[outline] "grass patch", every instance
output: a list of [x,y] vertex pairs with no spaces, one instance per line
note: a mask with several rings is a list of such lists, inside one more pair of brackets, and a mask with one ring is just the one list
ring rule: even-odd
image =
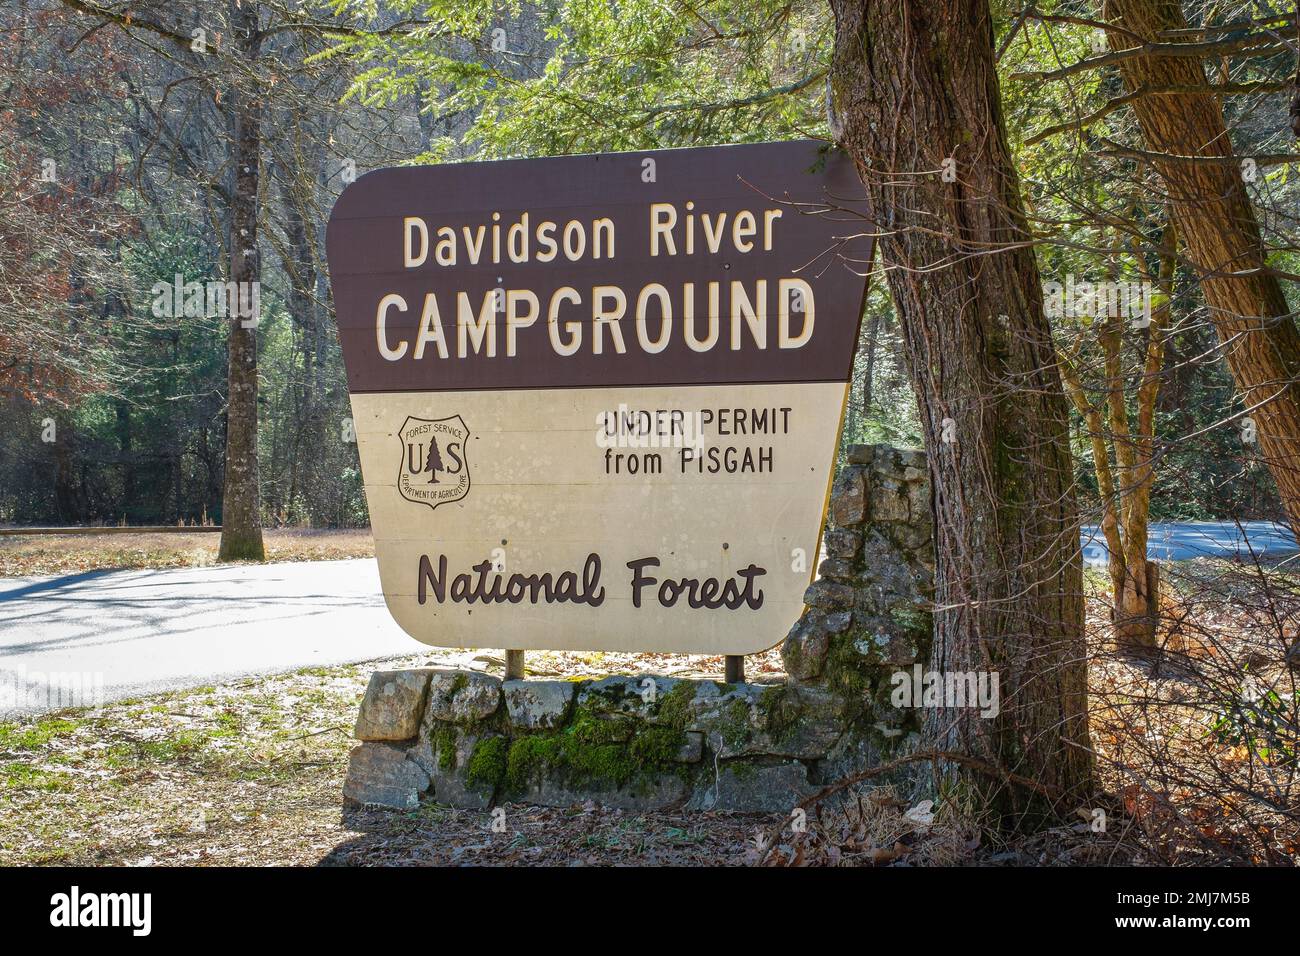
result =
[[78,726],[76,722],[62,717],[40,718],[32,724],[6,723],[0,724],[0,750],[16,749],[33,750],[43,748],[57,736],[69,734],[76,730]]
[[53,771],[22,763],[14,762],[0,765],[0,786],[7,790],[21,790],[54,791],[67,789],[71,784],[71,779],[67,774],[57,771]]
[[[76,573],[90,570],[201,567],[216,563],[220,533],[141,533],[129,534],[51,535],[0,537],[0,577]],[[339,560],[374,556],[373,542],[369,529],[266,529],[263,533],[267,561]]]

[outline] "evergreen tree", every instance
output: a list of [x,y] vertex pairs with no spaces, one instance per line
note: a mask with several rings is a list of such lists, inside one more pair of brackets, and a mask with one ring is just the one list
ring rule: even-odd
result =
[[430,473],[431,477],[429,483],[439,483],[436,477],[437,472],[445,469],[436,440],[432,437],[429,451],[423,471]]

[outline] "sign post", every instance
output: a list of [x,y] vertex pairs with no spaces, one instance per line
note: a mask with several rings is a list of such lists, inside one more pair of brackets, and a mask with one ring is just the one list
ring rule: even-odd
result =
[[504,675],[506,680],[524,679],[525,674],[525,663],[524,650],[506,650],[505,654]]
[[744,681],[744,655],[726,655],[724,659],[724,681],[729,684],[734,683],[740,683]]
[[386,169],[360,177],[338,200],[328,226],[328,254],[358,445],[385,600],[394,618],[413,638],[440,647],[507,647],[507,672],[520,677],[525,648],[725,654],[729,673],[743,673],[743,656],[778,644],[800,613],[815,565],[872,252],[862,187],[848,159],[812,141],[763,144]]

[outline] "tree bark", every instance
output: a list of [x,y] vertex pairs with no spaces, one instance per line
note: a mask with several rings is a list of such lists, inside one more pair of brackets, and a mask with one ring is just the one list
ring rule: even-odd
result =
[[854,159],[870,196],[883,262],[902,332],[929,456],[936,533],[936,604],[932,668],[945,673],[979,671],[998,673],[1001,711],[989,718],[973,707],[927,710],[927,733],[936,749],[961,752],[1041,782],[1059,797],[1050,802],[1024,790],[996,787],[952,767],[1010,827],[1030,824],[1043,810],[1073,810],[1092,786],[1092,762],[1088,731],[1079,525],[1068,441],[1067,411],[1014,165],[1007,147],[994,60],[992,26],[986,0],[830,0],[836,26],[832,81],[843,146]]
[[1296,38],[1298,42],[1296,68],[1292,83],[1292,98],[1290,103],[1289,112],[1290,127],[1294,136],[1300,138],[1300,16],[1296,17],[1297,34]]
[[865,366],[863,389],[862,410],[865,419],[869,419],[872,413],[873,405],[874,381],[874,371],[881,325],[881,314],[873,313],[870,318],[867,340],[867,356]]
[[132,435],[130,405],[123,398],[115,401],[116,429],[122,488],[120,500],[121,517],[126,518],[134,516],[135,496],[135,466],[132,448]]
[[[1122,61],[1119,68],[1129,91],[1150,87],[1202,88],[1206,91],[1138,97],[1132,103],[1149,152],[1160,154],[1151,162],[1166,184],[1173,219],[1198,276],[1229,367],[1257,432],[1259,449],[1274,478],[1293,531],[1300,533],[1300,338],[1277,276],[1269,273],[1259,227],[1243,177],[1243,165],[1235,159],[1219,101],[1210,91],[1200,57],[1136,57]],[[1187,29],[1186,21],[1177,0],[1106,0],[1104,14],[1108,22],[1140,36],[1153,37],[1160,31]],[[1117,51],[1136,45],[1129,36],[1111,31],[1109,43]],[[1202,157],[1219,162],[1188,161],[1187,157]]]
[[[256,320],[245,320],[237,314],[230,316],[228,355],[229,361],[226,451],[219,560],[265,560],[261,526],[258,454],[258,384]],[[257,240],[260,157],[260,109],[255,90],[236,81],[227,93],[234,131],[234,188],[229,221],[230,281],[240,283],[260,282],[260,263]],[[258,20],[258,4],[230,0],[229,11],[234,43],[249,64],[256,62],[262,40]]]
[[[295,390],[294,433],[290,440],[290,478],[286,508],[291,520],[312,516],[313,505],[311,493],[316,487],[314,462],[324,437],[321,427],[319,367],[318,361],[320,330],[319,315],[314,297],[317,278],[314,251],[311,244],[307,213],[300,192],[302,184],[292,181],[293,170],[281,169],[279,179],[284,221],[285,245],[285,267],[287,283],[286,307],[298,335],[301,364],[301,380]],[[302,508],[297,507],[300,496],[303,500]]]

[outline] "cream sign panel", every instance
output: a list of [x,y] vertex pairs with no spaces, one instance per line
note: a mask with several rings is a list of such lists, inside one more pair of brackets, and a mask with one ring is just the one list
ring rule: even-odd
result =
[[871,253],[860,183],[846,159],[807,141],[380,170],[362,177],[341,195],[328,226],[328,251],[361,463],[386,604],[411,636],[432,645],[747,654],[773,646],[797,619],[814,568]]

